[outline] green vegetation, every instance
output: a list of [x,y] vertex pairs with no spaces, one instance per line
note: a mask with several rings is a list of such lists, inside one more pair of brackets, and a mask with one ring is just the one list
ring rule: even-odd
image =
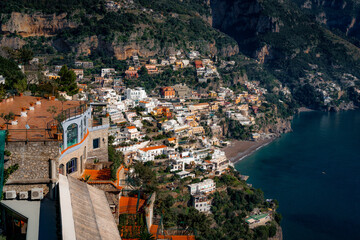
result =
[[241,140],[246,140],[250,139],[251,135],[251,131],[250,127],[244,126],[239,123],[239,121],[234,120],[227,118],[226,119],[226,123],[228,126],[228,130],[226,135],[227,137],[236,139]]
[[113,145],[114,139],[114,137],[113,136],[109,136],[108,141],[108,157],[109,161],[113,163],[111,166],[111,176],[112,180],[116,180],[117,175],[116,177],[117,169],[122,165],[120,164],[124,164],[124,158],[123,154],[115,149]]
[[153,166],[153,162],[146,162],[144,165],[142,162],[138,162],[133,165],[134,171],[130,177],[129,175],[129,179],[132,184],[141,188],[144,192],[149,193],[155,192],[157,188],[156,173],[151,167],[152,164]]
[[0,13],[23,12],[31,12],[35,10],[46,13],[55,13],[72,12],[78,9],[86,9],[90,13],[95,13],[104,12],[104,0],[76,0],[78,1],[66,0],[59,1],[57,0],[7,0],[0,2]]
[[[277,227],[281,220],[281,214],[274,213],[274,220],[263,226],[251,230],[245,222],[245,218],[256,208],[262,211],[268,211],[268,208],[276,208],[278,204],[276,200],[272,203],[269,203],[264,200],[263,191],[246,186],[246,182],[241,180],[239,173],[232,169],[230,172],[214,179],[219,191],[209,196],[212,200],[212,215],[207,215],[198,211],[190,206],[190,196],[188,192],[183,190],[190,181],[175,178],[170,181],[176,186],[180,183],[179,187],[172,191],[158,189],[155,205],[155,213],[163,216],[163,223],[165,228],[180,227],[194,232],[199,240],[230,239],[266,239],[275,235],[277,230]],[[191,183],[200,181],[194,179]]]
[[19,165],[17,164],[15,164],[10,166],[4,170],[4,184],[6,183],[11,174],[15,172],[19,167]]
[[69,95],[71,96],[79,92],[78,91],[78,90],[76,82],[76,75],[74,72],[74,71],[68,69],[68,68],[65,64],[61,69],[59,73],[60,78],[57,80],[58,88],[59,91],[64,91]]
[[[5,89],[8,91],[12,91],[23,92],[26,88],[27,84],[25,75],[23,74],[16,63],[12,60],[4,58],[0,56],[0,75],[4,76],[6,80],[5,85]],[[4,94],[2,94],[1,98],[4,98]]]

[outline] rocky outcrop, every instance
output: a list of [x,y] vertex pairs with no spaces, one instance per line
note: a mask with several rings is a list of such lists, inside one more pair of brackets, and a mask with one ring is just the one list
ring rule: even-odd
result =
[[277,231],[275,236],[268,239],[269,240],[281,240],[283,239],[283,235],[281,226],[277,225]]
[[161,49],[160,48],[159,46],[155,45],[154,41],[149,41],[145,43],[135,43],[137,42],[131,43],[118,43],[114,42],[112,43],[112,47],[114,54],[115,57],[119,60],[124,60],[134,55],[135,54],[142,57],[150,57],[155,55],[159,53]]
[[2,21],[1,28],[2,33],[6,35],[7,34],[15,33],[23,37],[38,36],[43,36],[47,37],[56,35],[61,29],[70,28],[74,28],[78,26],[77,24],[67,19],[67,14],[65,13],[59,15],[53,14],[48,14],[36,13],[31,15],[17,12],[13,12],[10,16],[5,15],[1,16]]
[[265,44],[264,46],[257,51],[256,50],[255,57],[262,65],[264,63],[266,59],[270,54],[270,48],[269,46]]
[[26,41],[18,37],[9,37],[5,36],[1,39],[0,44],[0,46],[1,48],[6,47],[13,49],[19,49],[26,44]]
[[[259,34],[270,32],[279,32],[281,27],[284,24],[276,17],[272,17],[265,14],[264,10],[259,1],[248,1],[250,0],[242,1],[238,0],[232,1],[212,0],[211,4],[213,20],[213,27],[216,28],[234,38],[238,43],[241,51],[248,55],[255,57],[255,53],[262,47],[257,39]],[[260,60],[264,61],[265,59]]]
[[295,1],[304,12],[316,15],[315,16],[317,21],[327,26],[331,29],[340,29],[345,35],[360,38],[359,11],[358,13],[359,6],[359,2],[352,0],[340,0],[336,1],[324,0],[301,0],[299,1]]
[[238,45],[229,45],[227,46],[222,48],[217,51],[220,51],[220,55],[226,57],[234,56],[235,55],[239,53],[239,49]]
[[292,131],[290,119],[285,119],[277,118],[275,122],[275,123],[264,126],[261,130],[261,132],[268,134],[272,134],[279,135]]
[[75,51],[77,55],[89,56],[87,55],[89,55],[99,47],[99,40],[97,36],[89,36],[91,37],[86,37],[82,42],[75,47],[73,47],[73,51]]

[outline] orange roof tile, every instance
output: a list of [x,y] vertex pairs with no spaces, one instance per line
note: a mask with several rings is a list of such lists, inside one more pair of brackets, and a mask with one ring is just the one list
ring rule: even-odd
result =
[[[122,196],[119,201],[119,212],[120,214],[124,213],[131,214],[136,214],[137,210],[136,208],[138,199],[137,197],[126,197]],[[145,204],[145,200],[144,199],[140,199],[138,209],[139,209]]]
[[148,150],[153,150],[165,148],[167,147],[165,145],[161,145],[159,146],[155,146],[144,148],[139,149],[145,152],[150,151]]
[[94,181],[95,180],[110,180],[111,176],[111,169],[93,170],[89,169],[85,169],[83,174],[82,177],[83,178],[85,178],[85,176],[90,175],[90,180]]
[[130,126],[126,128],[130,129],[136,129],[136,127],[134,126]]

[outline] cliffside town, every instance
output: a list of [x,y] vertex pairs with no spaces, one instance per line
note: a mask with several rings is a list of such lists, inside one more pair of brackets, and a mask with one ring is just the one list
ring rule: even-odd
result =
[[269,141],[291,130],[291,119],[300,107],[329,111],[353,109],[360,104],[359,43],[349,36],[357,37],[356,17],[350,22],[344,35],[337,33],[324,15],[331,7],[324,4],[324,14],[316,12],[315,22],[302,10],[315,11],[315,3],[296,1],[300,8],[288,1],[197,1],[137,0],[24,1],[10,0],[0,3],[0,149],[1,190],[2,194],[0,235],[12,239],[282,239],[281,216],[276,210],[279,203],[273,199],[265,199],[263,193],[246,182],[248,177],[236,171],[225,150],[238,140],[252,146]]

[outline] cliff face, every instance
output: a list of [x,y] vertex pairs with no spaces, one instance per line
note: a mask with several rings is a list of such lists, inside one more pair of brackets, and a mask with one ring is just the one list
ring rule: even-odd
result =
[[[159,17],[159,14],[150,14],[145,17],[150,21],[157,22],[154,24],[149,24],[140,20],[142,17],[135,15],[145,13],[111,13],[107,12],[97,15],[90,14],[79,17],[76,13],[48,14],[44,14],[39,12],[27,13],[12,12],[11,14],[4,13],[0,15],[1,32],[0,33],[6,37],[1,39],[1,46],[7,46],[15,48],[21,47],[27,43],[27,37],[55,37],[55,39],[46,39],[46,46],[51,45],[57,50],[61,52],[72,52],[78,55],[88,56],[95,52],[105,53],[109,56],[113,56],[119,60],[123,60],[128,58],[134,54],[144,57],[149,57],[166,53],[170,48],[174,48],[178,49],[180,43],[187,48],[224,56],[233,56],[239,52],[238,46],[228,39],[224,41],[220,45],[216,43],[218,37],[224,38],[224,34],[214,31],[211,26],[212,20],[210,15],[204,16],[195,13],[196,17],[189,15],[193,19],[198,18],[197,22],[200,26],[195,24],[187,25],[187,21],[184,17],[180,22],[177,14],[169,15],[167,20],[173,21],[179,26],[174,26],[166,30],[162,29],[163,20],[164,16]],[[117,22],[113,24],[112,20],[107,20],[109,15]],[[181,28],[184,34],[180,33],[174,28]],[[188,38],[192,38],[192,42],[188,41]],[[211,37],[205,36],[207,32]],[[21,36],[22,39],[19,38],[13,35]],[[113,26],[117,23],[117,29]],[[170,40],[170,43],[165,41]],[[128,22],[121,22],[128,20]]]
[[331,29],[338,29],[343,32],[346,36],[355,37],[360,40],[360,18],[358,10],[360,5],[357,1],[351,0],[312,0],[293,0],[304,12],[315,15],[317,21],[327,26]]
[[279,32],[280,28],[282,24],[277,17],[272,17],[265,14],[264,9],[258,1],[244,0],[246,1],[232,0],[212,0],[211,4],[213,20],[213,27],[217,28],[235,39],[239,44],[241,51],[249,55],[254,56],[254,53],[260,48],[260,43],[257,35],[269,32]]
[[36,13],[31,15],[17,12],[13,12],[10,16],[2,15],[2,20],[1,29],[2,33],[6,35],[11,33],[15,33],[23,37],[39,36],[43,36],[47,37],[56,35],[61,29],[68,28],[75,28],[79,25],[70,21],[66,18],[68,14],[64,13],[59,15],[53,14],[46,14]]

